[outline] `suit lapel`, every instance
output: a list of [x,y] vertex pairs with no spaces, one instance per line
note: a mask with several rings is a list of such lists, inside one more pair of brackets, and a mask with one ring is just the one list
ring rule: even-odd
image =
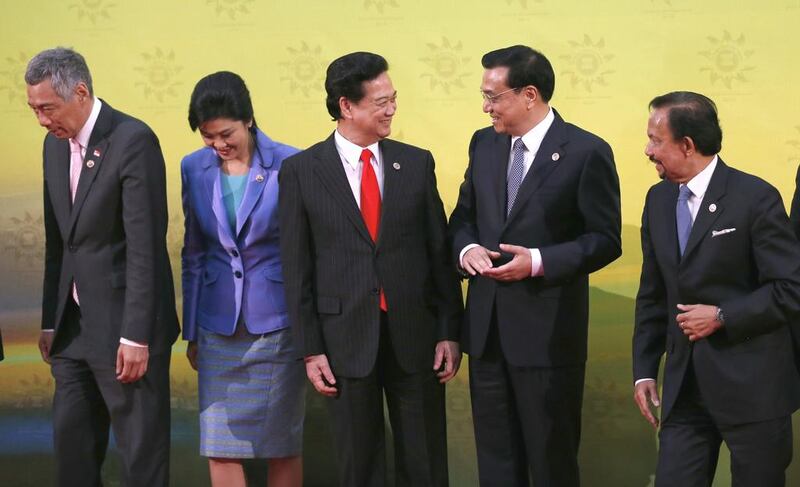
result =
[[669,188],[666,192],[666,196],[659,201],[654,202],[656,206],[651,213],[658,216],[651,220],[651,241],[656,242],[666,242],[670,247],[667,253],[670,260],[670,264],[677,266],[680,258],[677,232],[676,209],[676,205],[678,193],[678,185],[673,183],[669,183]]
[[267,173],[266,169],[272,166],[273,162],[273,154],[269,147],[269,139],[262,132],[257,132],[255,148],[244,194],[240,205],[236,213],[237,217],[236,226],[236,239],[240,236],[242,229],[249,218],[253,210],[260,199],[267,181]]
[[343,168],[341,159],[335,146],[333,133],[313,156],[318,160],[313,169],[335,201],[339,204],[346,216],[353,224],[360,235],[373,246],[374,244],[364,222]]
[[48,185],[53,209],[58,217],[57,219],[63,236],[68,234],[70,219],[70,215],[72,204],[69,189],[69,179],[70,155],[69,142],[65,139],[57,139],[57,148],[48,155],[49,163],[53,184]]
[[494,143],[492,150],[490,170],[493,188],[496,196],[497,214],[498,221],[506,221],[507,178],[508,167],[511,147],[511,137],[507,135],[495,134]]
[[[70,215],[70,233],[74,228],[83,204],[105,158],[107,152],[110,147],[110,141],[107,137],[112,128],[113,109],[106,103],[102,101],[102,106],[89,140],[82,166],[78,184]],[[69,181],[69,174],[66,179]]]
[[[508,219],[511,222],[526,202],[544,182],[558,165],[565,152],[563,147],[568,141],[565,130],[565,123],[554,109],[554,120],[544,137],[531,166],[520,187],[514,205]],[[555,153],[559,155],[554,160]]]
[[683,259],[686,259],[707,234],[710,227],[724,211],[724,206],[720,200],[724,197],[727,179],[728,169],[721,159],[718,159],[717,165],[712,176],[691,230],[687,244],[684,252]]
[[383,187],[383,195],[381,209],[381,217],[378,235],[378,246],[383,241],[385,233],[385,229],[395,227],[387,223],[393,214],[393,209],[402,198],[403,194],[405,174],[403,168],[406,162],[402,158],[402,151],[398,145],[390,140],[385,140],[380,142],[380,148],[382,159],[384,180]]
[[[208,151],[208,154],[202,163],[204,171],[203,179],[207,194],[207,201],[211,201],[211,209],[217,220],[217,226],[221,229],[219,234],[222,245],[231,245],[234,241],[231,228],[223,202],[222,198],[221,183],[221,172],[217,163],[217,157],[214,151]],[[223,238],[228,242],[222,242]]]

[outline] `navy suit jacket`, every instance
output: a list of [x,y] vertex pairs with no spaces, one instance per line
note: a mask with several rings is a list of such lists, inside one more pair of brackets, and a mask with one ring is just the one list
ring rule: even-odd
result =
[[519,190],[510,215],[506,218],[506,178],[511,142],[511,136],[499,134],[491,127],[476,131],[469,145],[469,164],[461,187],[457,205],[450,218],[449,232],[453,242],[453,256],[456,262],[462,249],[469,244],[476,243],[495,251],[501,243],[540,249],[545,276],[527,278],[517,282],[503,283],[481,276],[470,277],[463,340],[464,350],[479,358],[483,352],[493,315],[496,315],[502,349],[508,362],[514,365],[543,367],[584,364],[586,358],[588,323],[588,274],[605,266],[621,254],[619,184],[611,148],[600,138],[566,122],[555,112],[555,117]]
[[[633,338],[633,379],[657,378],[661,358],[666,353],[663,384],[662,422],[668,417],[677,397],[686,370],[691,360],[703,399],[714,420],[721,424],[737,424],[767,420],[791,414],[800,404],[800,377],[794,363],[789,321],[800,309],[800,248],[794,236],[778,191],[763,180],[729,167],[719,159],[691,231],[683,257],[679,257],[676,224],[677,184],[663,181],[653,186],[648,193],[643,213],[641,233],[643,261],[640,286],[636,302],[636,320]],[[725,314],[724,327],[708,337],[692,344],[676,323],[677,304],[707,304],[719,306]]]
[[283,159],[297,152],[295,148],[270,140],[261,130],[256,130],[256,145],[244,195],[237,213],[236,230],[232,231],[222,198],[219,159],[214,150],[207,146],[186,156],[181,163],[183,207],[185,218],[184,246],[182,256],[183,297],[183,338],[190,341],[196,340],[198,326],[222,335],[233,335],[240,314],[250,333],[259,334],[288,327],[280,253],[278,215],[278,175]]

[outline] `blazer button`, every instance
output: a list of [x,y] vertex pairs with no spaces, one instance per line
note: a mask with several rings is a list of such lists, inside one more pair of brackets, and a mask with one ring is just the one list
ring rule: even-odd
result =
[[77,246],[71,245],[70,244],[68,248],[71,253],[73,253],[77,251]]
[[237,271],[234,272],[234,276],[237,278],[242,278],[242,272],[237,270]]
[[239,254],[237,250],[236,249],[232,249],[231,252],[230,252],[233,257],[239,257]]

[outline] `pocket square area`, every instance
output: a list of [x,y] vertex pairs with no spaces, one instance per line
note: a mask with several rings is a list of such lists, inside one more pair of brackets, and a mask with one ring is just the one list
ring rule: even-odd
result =
[[716,230],[712,230],[712,238],[722,235],[724,235],[736,231],[736,228],[726,228],[728,229]]

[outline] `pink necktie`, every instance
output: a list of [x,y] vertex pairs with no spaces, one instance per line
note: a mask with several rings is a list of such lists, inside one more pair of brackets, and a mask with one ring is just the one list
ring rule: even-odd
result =
[[74,204],[74,200],[80,176],[83,160],[82,149],[80,143],[73,139],[69,139],[71,153],[70,164],[70,188],[71,200]]
[[[74,202],[82,165],[83,161],[82,149],[80,143],[73,139],[69,139],[71,153],[70,162],[70,178],[69,182],[71,201]],[[79,304],[79,302],[76,285],[73,279],[72,288],[72,295],[76,304]]]
[[[369,149],[363,149],[360,159],[362,163],[361,194],[360,193],[361,212],[368,230],[373,241],[377,241],[378,231],[380,223],[381,205],[381,197],[376,175],[371,163],[372,154]],[[380,291],[380,309],[386,312],[388,308],[383,290],[382,288]]]

